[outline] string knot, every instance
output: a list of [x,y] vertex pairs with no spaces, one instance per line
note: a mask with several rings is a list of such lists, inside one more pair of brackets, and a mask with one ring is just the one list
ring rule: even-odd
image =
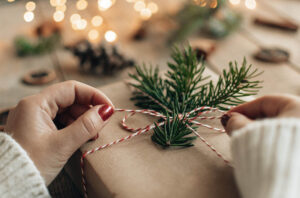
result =
[[178,113],[178,117],[181,121],[184,117],[184,115],[180,113],[179,115]]

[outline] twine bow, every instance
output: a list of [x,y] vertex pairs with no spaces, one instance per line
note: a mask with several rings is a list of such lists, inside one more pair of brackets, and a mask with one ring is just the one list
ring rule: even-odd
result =
[[[167,117],[159,112],[152,110],[145,109],[141,110],[119,109],[115,109],[116,112],[127,112],[130,114],[125,115],[121,122],[121,124],[124,129],[133,133],[125,137],[119,139],[112,142],[95,148],[87,151],[82,154],[80,164],[81,162],[82,185],[84,192],[84,197],[87,198],[86,181],[84,171],[84,159],[86,156],[108,147],[130,139],[139,135],[147,132],[153,129],[157,126],[161,126],[165,124]],[[202,123],[196,120],[207,120],[220,119],[225,112],[217,108],[210,107],[206,106],[196,108],[189,112],[184,115],[179,115],[179,118],[184,120],[190,123],[210,129],[221,133],[225,133],[225,130],[213,127],[209,125]],[[127,125],[126,122],[127,119],[137,113],[145,114],[149,115],[154,116],[158,118],[162,118],[164,121],[158,123],[154,123],[150,124],[145,127],[141,128],[132,128]],[[225,159],[221,153],[220,153],[195,130],[187,124],[186,126],[204,143],[220,158],[228,165],[231,166],[228,160]],[[221,116],[202,116],[205,114],[211,113],[213,112],[217,112],[221,113]],[[170,116],[170,120],[174,119]]]

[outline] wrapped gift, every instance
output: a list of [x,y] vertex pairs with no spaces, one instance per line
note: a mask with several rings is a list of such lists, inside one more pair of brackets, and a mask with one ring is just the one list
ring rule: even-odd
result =
[[[152,142],[151,137],[153,130],[135,137],[129,140],[119,143],[88,155],[84,160],[84,172],[86,179],[86,184],[88,197],[110,197],[131,198],[135,197],[152,198],[156,197],[163,198],[180,198],[184,197],[195,198],[232,198],[239,197],[233,174],[233,168],[228,165],[219,157],[203,142],[198,138],[193,143],[193,147],[178,149],[163,149]],[[120,122],[126,113],[117,112],[111,117],[110,121],[100,133],[98,139],[88,143],[81,147],[80,151],[84,152],[119,139],[131,134],[120,126]],[[127,109],[138,109],[130,99],[132,95],[131,90],[127,84],[123,82],[120,82],[100,88],[112,101],[116,107]],[[202,136],[222,154],[224,158],[230,161],[229,137],[224,133],[220,133],[200,126],[197,131]],[[81,186],[81,178],[79,157],[74,156],[67,166],[67,170],[70,175],[78,186]],[[157,118],[145,115],[136,115],[128,120],[127,124],[132,127],[143,127],[154,122]],[[215,127],[222,128],[219,119],[208,121],[200,121]],[[217,80],[217,75],[206,68],[205,74],[211,75],[213,80]]]

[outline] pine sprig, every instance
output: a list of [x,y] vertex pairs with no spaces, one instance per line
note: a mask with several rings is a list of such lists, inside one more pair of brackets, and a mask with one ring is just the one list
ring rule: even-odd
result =
[[[166,73],[163,79],[159,74],[159,69],[151,66],[148,69],[145,65],[141,66],[136,66],[136,74],[130,74],[131,78],[135,79],[137,83],[132,84],[136,89],[132,98],[135,102],[136,106],[146,109],[153,109],[167,116],[166,122],[164,126],[155,128],[152,140],[164,148],[172,146],[188,147],[192,145],[192,141],[196,138],[191,135],[191,130],[187,128],[187,124],[192,127],[196,128],[185,120],[177,118],[179,114],[184,115],[197,107],[206,106],[216,107],[221,109],[226,110],[228,105],[233,106],[244,102],[242,98],[246,96],[256,95],[259,89],[261,81],[253,79],[261,74],[257,69],[252,69],[251,65],[248,66],[245,58],[240,68],[237,62],[229,63],[229,69],[224,71],[215,84],[209,78],[209,76],[204,76],[205,64],[203,60],[198,60],[192,48],[188,47],[182,53],[178,48],[174,48],[172,56],[173,61],[167,63],[169,69]],[[172,115],[172,120],[169,115]]]

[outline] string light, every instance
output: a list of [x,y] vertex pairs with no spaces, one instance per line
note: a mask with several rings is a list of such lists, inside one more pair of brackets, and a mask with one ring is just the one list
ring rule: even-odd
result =
[[78,10],[83,10],[87,8],[88,4],[89,3],[85,0],[79,0],[78,2],[77,0],[76,6]]
[[98,39],[99,35],[99,32],[97,30],[93,29],[91,30],[90,30],[88,34],[88,38],[91,40],[95,40]]
[[147,6],[147,8],[151,10],[152,13],[157,13],[158,11],[158,7],[156,3],[152,2],[150,2]]
[[75,13],[76,14],[72,14],[70,18],[70,22],[73,24],[77,23],[76,22],[81,20],[81,16],[79,14]]
[[61,6],[65,4],[66,2],[66,0],[50,0],[50,2],[51,6],[56,7],[57,6]]
[[98,0],[98,9],[101,11],[105,11],[109,9],[114,3],[116,1],[110,0]]
[[142,1],[137,1],[134,5],[134,9],[139,12],[143,10],[143,8],[144,10],[146,6],[144,2]]
[[87,25],[87,21],[84,19],[82,19],[80,20],[75,23],[77,29],[80,30],[81,30],[85,29]]
[[236,5],[240,4],[240,0],[230,0],[230,3],[234,5]]
[[16,1],[14,0],[7,0],[9,2],[11,2],[9,3]]
[[56,11],[55,13],[54,11],[53,17],[54,21],[59,22],[61,22],[64,18],[64,12],[60,11]]
[[101,26],[103,22],[103,18],[100,16],[94,16],[91,21],[92,25],[96,27]]
[[[145,3],[145,0],[127,0],[128,3],[134,3],[134,9],[139,12],[142,19],[146,20],[150,18],[153,14],[158,12],[158,5],[154,2]],[[65,16],[65,12],[67,8],[66,3],[67,0],[49,0],[51,6],[55,7],[55,11],[53,14],[53,20],[57,22],[63,21]],[[87,26],[87,20],[81,18],[79,14],[75,13],[70,16],[70,21],[74,30],[84,30]],[[36,8],[36,4],[34,1],[30,0],[25,5],[27,11],[24,14],[24,20],[27,22],[31,22],[35,16],[33,12]],[[98,0],[98,8],[101,12],[107,10],[112,7],[116,0]],[[105,31],[104,37],[107,42],[114,42],[118,37],[116,33],[111,30]],[[92,26],[97,27],[101,26],[103,23],[103,18],[100,16],[94,16],[90,21]],[[87,0],[77,0],[76,5],[77,10],[83,10],[87,8],[88,4]],[[91,40],[96,40],[99,36],[99,32],[95,29],[91,29],[88,34],[88,38]],[[6,0],[9,2],[13,2],[16,0]],[[241,1],[239,0],[229,0],[232,1]],[[205,1],[201,0],[199,1]],[[256,0],[251,0],[254,1]]]
[[146,20],[150,18],[152,15],[152,13],[150,9],[148,8],[144,8],[146,9],[142,9],[140,13],[140,14],[142,18],[142,19]]
[[24,20],[27,22],[31,22],[34,18],[34,13],[30,11],[28,11],[24,13]]
[[34,11],[36,7],[36,6],[35,2],[31,1],[30,1],[26,3],[25,7],[27,11]]
[[105,34],[104,36],[106,40],[106,41],[111,43],[115,41],[117,39],[117,35],[114,31],[110,30],[108,30]]
[[83,20],[80,15],[76,13],[74,14],[72,14],[70,18],[70,21],[72,25],[72,28],[75,30],[82,30],[86,28],[87,26],[87,22],[84,18]]
[[254,0],[245,0],[245,6],[249,9],[255,9],[256,5],[256,1]]

